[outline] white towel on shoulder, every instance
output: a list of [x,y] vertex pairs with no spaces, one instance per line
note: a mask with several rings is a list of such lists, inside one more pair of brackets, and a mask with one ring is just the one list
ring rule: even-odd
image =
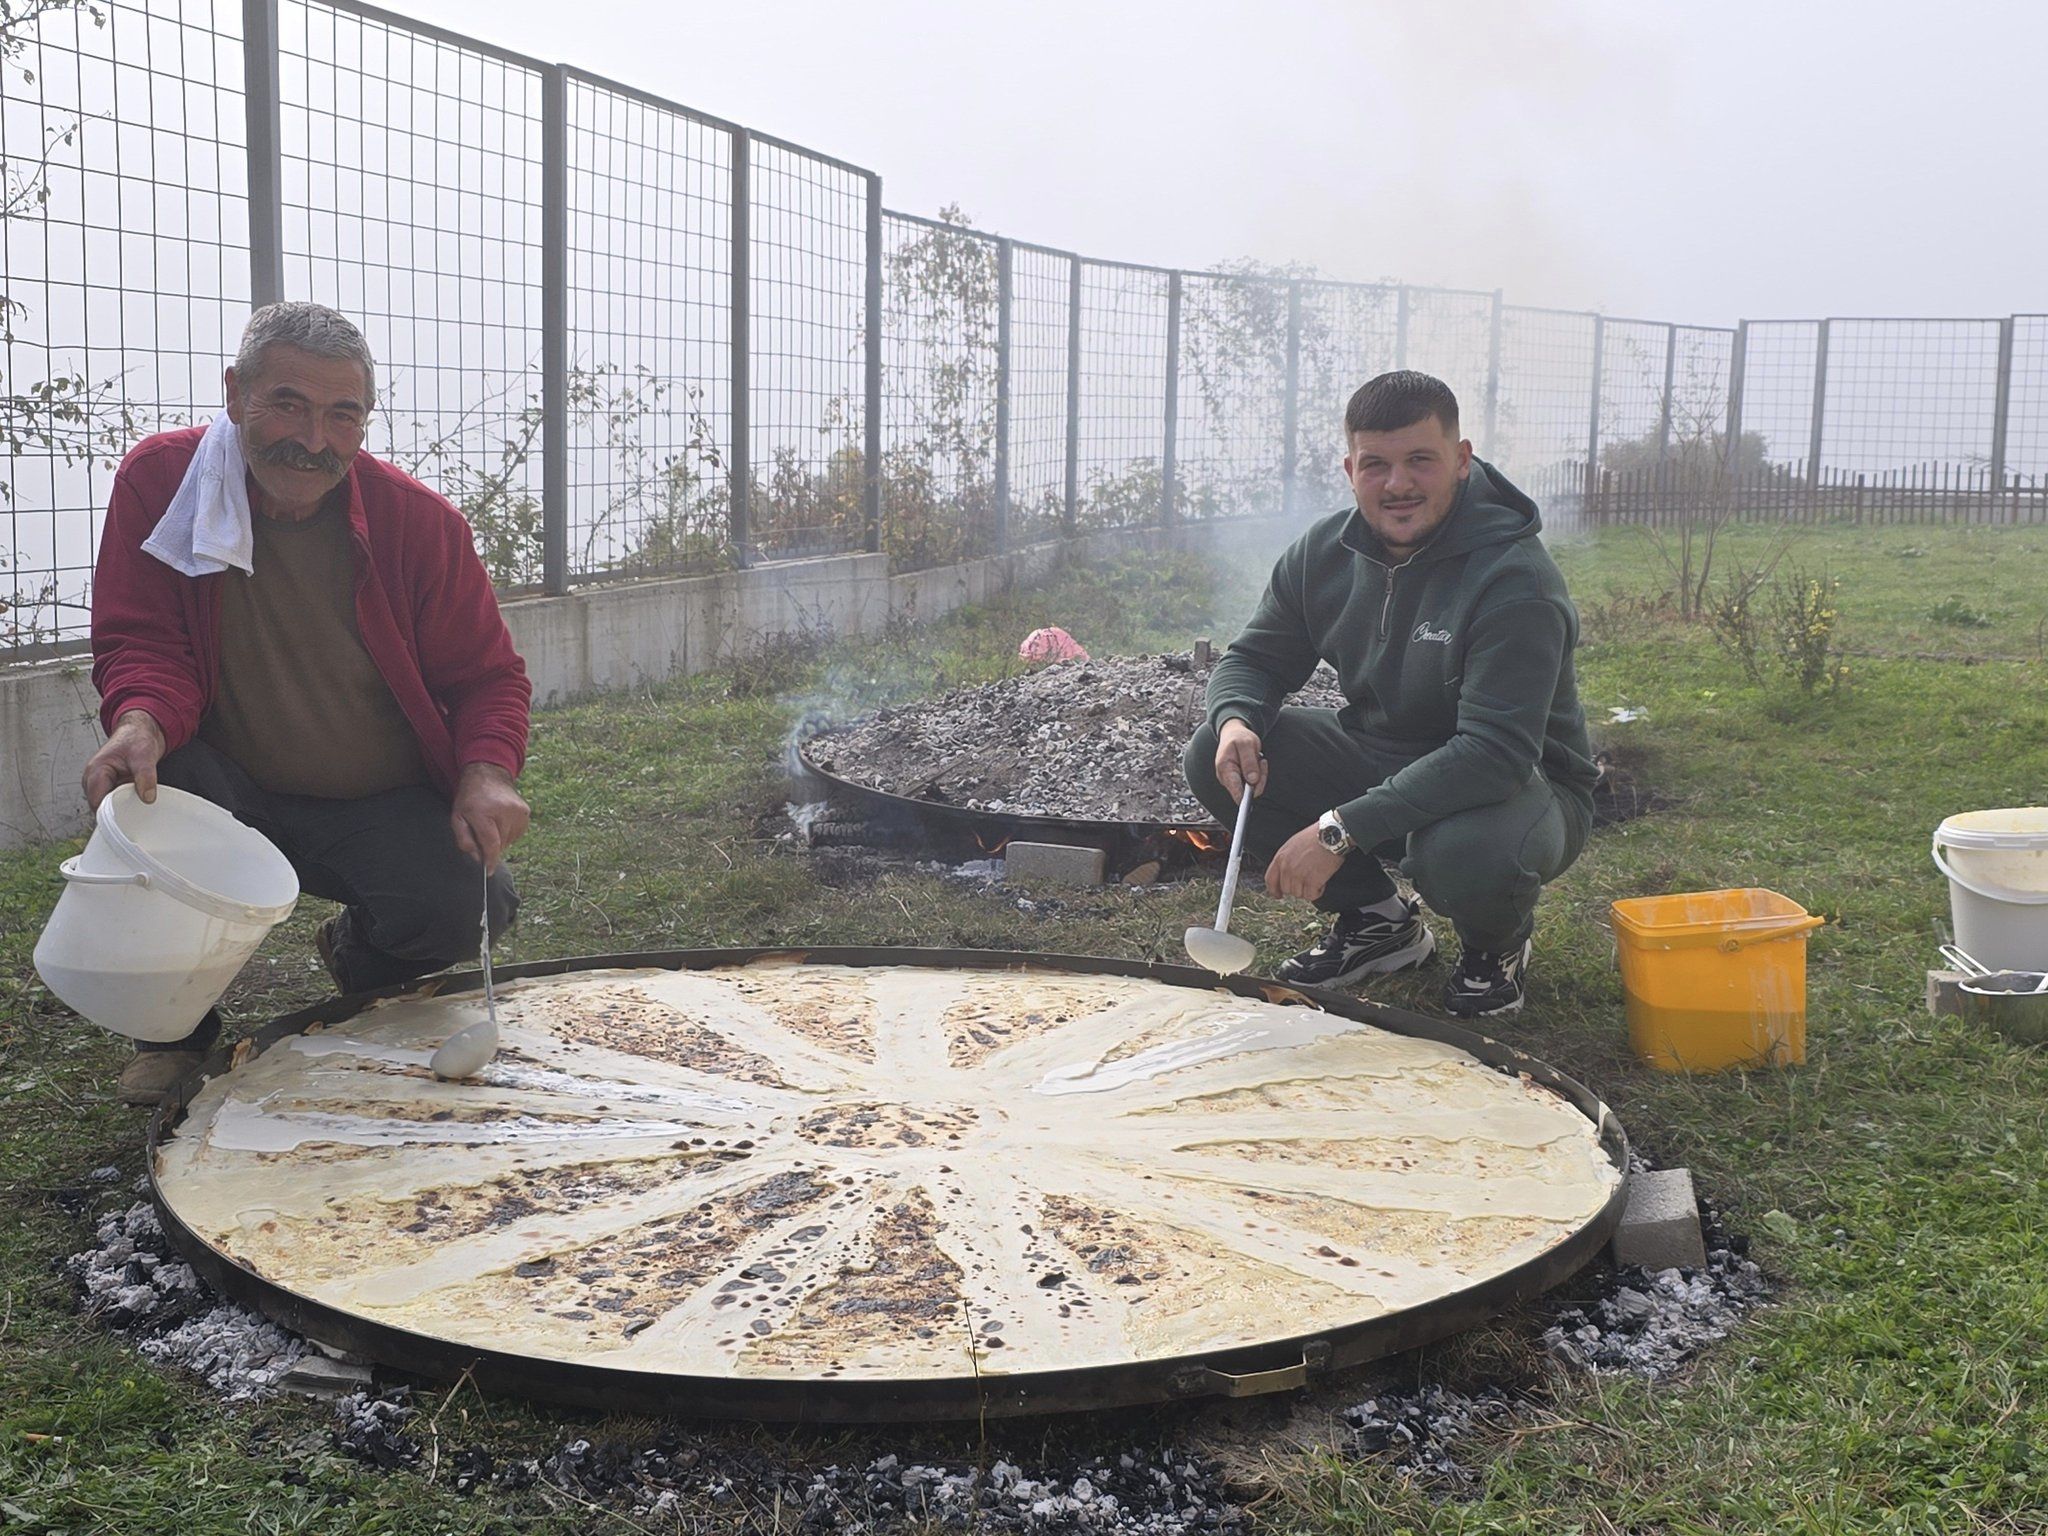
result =
[[231,566],[253,575],[253,536],[244,457],[237,428],[223,408],[207,429],[169,507],[143,546],[144,551],[188,577],[219,573]]

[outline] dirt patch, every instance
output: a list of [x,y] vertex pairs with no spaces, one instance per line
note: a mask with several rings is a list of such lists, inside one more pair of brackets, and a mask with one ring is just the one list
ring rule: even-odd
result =
[[1669,798],[1658,793],[1650,784],[1644,754],[1629,748],[1603,748],[1595,751],[1594,761],[1601,773],[1593,789],[1595,830],[1618,825],[1666,808],[1671,804]]

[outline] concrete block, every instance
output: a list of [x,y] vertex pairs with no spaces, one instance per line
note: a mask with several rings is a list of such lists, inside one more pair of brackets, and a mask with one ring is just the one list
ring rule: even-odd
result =
[[[857,554],[778,561],[746,571],[590,585],[563,596],[506,599],[502,610],[533,681],[537,703],[558,704],[610,689],[631,688],[756,653],[776,637],[809,632],[844,637],[880,633],[892,622],[925,622],[962,605],[1043,581],[1061,570],[1137,554],[1184,550],[1214,560],[1263,564],[1299,530],[1296,520],[1257,518],[1180,523],[1169,529],[1117,529],[1067,540],[1045,540],[986,559],[891,576],[886,555]],[[78,771],[100,742],[88,660],[76,656],[43,663],[9,664],[0,658],[0,806],[0,849],[81,835],[91,827],[78,785]]]
[[1926,1007],[1930,1013],[1938,1016],[1949,1015],[1959,1016],[1964,1013],[1964,998],[1960,990],[1961,983],[1966,979],[1963,972],[1944,970],[1928,970],[1927,975]]
[[278,1383],[284,1389],[301,1395],[323,1399],[337,1399],[371,1387],[374,1375],[368,1367],[330,1358],[323,1354],[309,1352],[295,1362]]
[[1682,1168],[1639,1172],[1629,1176],[1625,1210],[1611,1243],[1614,1262],[1621,1266],[1639,1266],[1647,1270],[1703,1267],[1706,1259],[1696,1197],[1689,1169]]
[[1005,847],[1005,880],[1034,879],[1071,886],[1096,886],[1103,883],[1105,872],[1105,852],[1100,848],[1013,841]]

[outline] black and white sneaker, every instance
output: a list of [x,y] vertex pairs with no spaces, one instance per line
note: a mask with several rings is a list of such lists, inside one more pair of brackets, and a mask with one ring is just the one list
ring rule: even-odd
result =
[[1435,941],[1415,902],[1404,902],[1404,916],[1392,918],[1365,910],[1339,914],[1327,936],[1314,947],[1288,959],[1276,971],[1278,979],[1302,985],[1335,986],[1347,984],[1368,975],[1392,973],[1422,964],[1435,950]]
[[1519,951],[1496,954],[1467,950],[1462,954],[1455,974],[1445,986],[1444,1005],[1455,1018],[1477,1018],[1517,1013],[1524,1005],[1526,972],[1533,946],[1527,941]]

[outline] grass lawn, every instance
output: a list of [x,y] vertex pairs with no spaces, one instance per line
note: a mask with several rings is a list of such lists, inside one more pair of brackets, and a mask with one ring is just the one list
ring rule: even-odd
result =
[[[1657,611],[1663,566],[1649,536],[1612,530],[1558,547],[1586,619],[1580,678],[1598,737],[1626,751],[1668,808],[1600,835],[1544,900],[1530,1005],[1511,1035],[1602,1093],[1655,1161],[1685,1164],[1780,1285],[1778,1300],[1678,1380],[1654,1384],[1566,1373],[1531,1347],[1529,1320],[1513,1318],[1392,1367],[1410,1381],[1514,1379],[1545,1396],[1544,1413],[1464,1446],[1478,1480],[1452,1497],[1303,1443],[1364,1388],[1355,1380],[1303,1403],[1121,1415],[1112,1424],[990,1427],[990,1448],[1159,1434],[1224,1446],[1271,1530],[1506,1532],[1974,1532],[2048,1529],[2048,1057],[1923,1012],[1923,976],[1946,925],[1946,887],[1926,855],[1935,823],[1956,810],[2040,802],[2048,784],[2047,529],[1800,529],[1784,562],[1835,576],[1851,674],[1842,692],[1808,699],[1782,680],[1752,685],[1706,632]],[[903,872],[855,892],[825,884],[808,858],[763,835],[781,798],[776,766],[791,721],[809,702],[897,699],[1001,674],[1028,628],[1061,621],[1100,654],[1230,635],[1263,571],[1182,563],[1090,571],[912,634],[815,658],[796,656],[541,715],[526,784],[537,818],[516,862],[527,905],[507,959],[717,943],[905,943],[1177,957],[1182,928],[1211,912],[1212,886],[1065,894],[1027,915],[1007,896]],[[458,1498],[442,1474],[369,1472],[327,1449],[328,1408],[285,1401],[225,1411],[194,1381],[163,1374],[74,1312],[50,1261],[84,1245],[92,1210],[133,1198],[85,1179],[98,1166],[138,1171],[144,1118],[111,1102],[118,1043],[63,1013],[35,984],[29,953],[57,889],[54,846],[0,856],[0,1527],[32,1530],[501,1531],[644,1528],[548,1491]],[[1803,1069],[1694,1079],[1651,1073],[1627,1053],[1606,907],[1625,895],[1756,884],[1781,890],[1829,920],[1811,945],[1809,1059]],[[630,1427],[435,1390],[421,1399],[446,1438],[543,1447]],[[230,1015],[255,1023],[324,992],[309,938],[326,905],[309,899],[237,982]],[[932,1454],[977,1454],[971,1430],[841,1436],[716,1431],[767,1455],[846,1460],[916,1443]],[[1268,969],[1316,929],[1312,913],[1250,893],[1240,911]],[[1775,552],[1771,535],[1736,529],[1717,554],[1725,569]],[[1383,987],[1386,1001],[1432,1008],[1442,969]],[[1600,725],[1622,703],[1648,712],[1629,725]],[[747,1516],[765,1530],[791,1517],[762,1509]],[[734,1528],[730,1509],[691,1528]]]

